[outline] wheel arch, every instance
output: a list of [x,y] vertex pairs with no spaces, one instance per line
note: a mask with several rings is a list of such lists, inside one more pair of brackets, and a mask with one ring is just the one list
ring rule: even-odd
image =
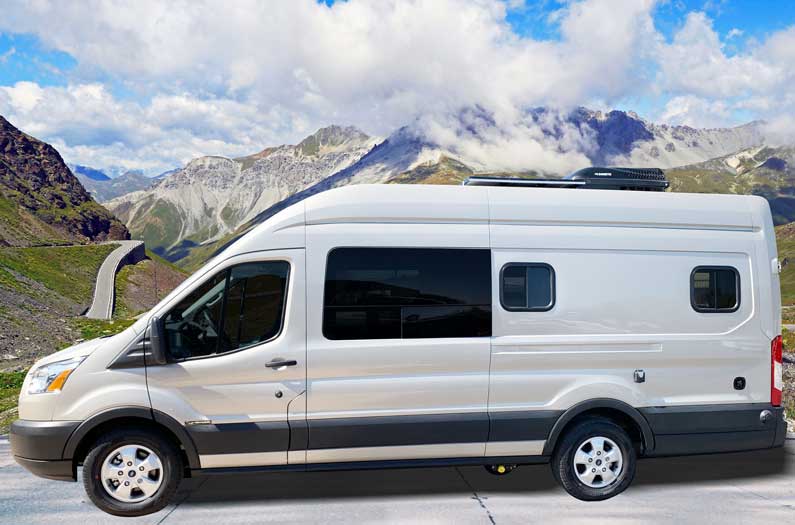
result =
[[630,422],[637,430],[642,453],[647,453],[653,450],[655,446],[654,435],[648,422],[639,410],[624,402],[614,399],[605,398],[585,401],[573,406],[564,412],[553,426],[543,449],[543,455],[547,456],[552,455],[560,438],[568,427],[585,417],[594,416],[606,417],[615,420],[620,424]]
[[75,461],[75,465],[85,457],[89,445],[103,429],[111,426],[140,424],[163,432],[179,446],[184,453],[187,468],[196,469],[200,468],[199,456],[195,445],[184,427],[177,421],[165,413],[145,407],[132,407],[118,407],[101,412],[89,418],[80,424],[70,436],[65,445],[62,455],[63,459],[71,459]]

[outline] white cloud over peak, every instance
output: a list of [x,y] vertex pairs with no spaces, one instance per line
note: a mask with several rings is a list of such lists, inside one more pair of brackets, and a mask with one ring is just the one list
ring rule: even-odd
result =
[[188,95],[157,95],[144,106],[133,101],[116,99],[99,83],[71,85],[64,87],[42,87],[32,82],[20,82],[12,86],[0,87],[0,114],[7,116],[13,124],[29,134],[49,140],[68,161],[99,167],[119,166],[129,169],[142,169],[154,173],[206,154],[245,155],[261,149],[263,142],[270,144],[280,138],[273,128],[282,117],[275,112],[258,112],[256,108],[233,100],[198,99]]
[[[795,38],[795,25],[771,34],[762,42],[752,42],[744,52],[730,53],[714,28],[711,20],[704,13],[697,12],[688,14],[685,24],[674,36],[672,42],[660,45],[657,54],[659,69],[657,77],[659,90],[675,95],[664,108],[660,116],[666,122],[696,126],[731,125],[735,111],[741,111],[759,119],[781,119],[783,115],[791,122],[795,116]],[[732,29],[726,39],[736,38],[738,32]],[[790,125],[795,131],[795,124]]]
[[[319,127],[332,123],[352,124],[381,137],[420,116],[425,130],[443,139],[452,131],[459,148],[485,164],[542,168],[581,163],[589,138],[572,130],[568,146],[557,148],[545,143],[537,127],[525,120],[525,109],[540,105],[565,108],[597,102],[609,106],[623,100],[668,93],[673,97],[657,117],[696,126],[729,123],[738,109],[765,117],[777,111],[779,101],[793,102],[795,28],[776,33],[740,54],[728,53],[705,13],[690,13],[670,43],[654,29],[655,0],[583,0],[562,3],[553,16],[561,38],[546,40],[518,36],[506,20],[507,9],[519,3],[481,0],[349,0],[330,7],[312,0],[278,2],[193,0],[128,2],[119,0],[77,2],[6,0],[0,30],[35,34],[44,45],[69,53],[77,62],[64,87],[42,87],[26,82],[0,88],[0,113],[29,133],[57,143],[68,160],[95,165],[128,165],[152,170],[165,169],[202,154],[242,155],[282,142],[296,142]],[[480,141],[465,139],[450,127],[450,116],[475,105],[491,114],[501,132],[484,131]],[[736,31],[727,37],[735,43],[742,38]],[[113,85],[125,88],[121,96]]]
[[710,100],[691,95],[683,95],[674,97],[666,103],[660,116],[660,120],[667,123],[695,127],[721,127],[732,121],[731,109],[727,103],[721,100]]
[[[328,123],[352,123],[373,134],[384,135],[420,115],[444,121],[445,116],[476,104],[494,114],[499,123],[510,126],[521,120],[522,109],[536,105],[574,106],[595,98],[611,100],[637,92],[635,78],[645,51],[642,43],[655,36],[651,14],[653,0],[588,0],[564,5],[558,13],[561,41],[536,40],[518,37],[507,23],[505,2],[454,0],[348,1],[328,7],[313,0],[272,3],[247,0],[228,2],[89,1],[78,3],[9,1],[5,4],[0,30],[35,33],[46,45],[68,52],[78,61],[67,88],[42,88],[31,106],[33,85],[7,87],[4,113],[31,132],[62,140],[68,151],[85,155],[92,147],[106,150],[109,157],[139,161],[153,143],[161,142],[157,158],[164,164],[177,161],[211,142],[228,154],[257,150],[266,145],[297,139]],[[106,76],[119,80],[135,97],[129,100],[118,100],[96,83]],[[175,149],[165,149],[184,131],[188,139]],[[525,135],[527,126],[505,131],[507,137]]]

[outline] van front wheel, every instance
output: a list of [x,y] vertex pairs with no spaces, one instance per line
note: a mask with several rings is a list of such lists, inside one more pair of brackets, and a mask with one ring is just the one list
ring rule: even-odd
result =
[[635,472],[636,456],[635,449],[628,435],[621,427],[606,419],[590,419],[578,424],[565,434],[553,457],[552,464],[553,472],[565,490],[571,495],[580,500],[593,501],[608,499],[624,491],[633,480]]
[[156,512],[166,506],[174,496],[181,480],[183,467],[179,450],[166,438],[155,432],[128,429],[112,431],[100,437],[92,446],[84,462],[83,471],[83,482],[87,495],[96,506],[107,513],[119,516],[138,516]]

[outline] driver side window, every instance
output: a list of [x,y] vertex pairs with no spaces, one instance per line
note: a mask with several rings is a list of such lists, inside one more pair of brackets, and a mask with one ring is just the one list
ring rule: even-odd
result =
[[179,360],[229,352],[264,342],[278,335],[282,326],[289,266],[286,261],[267,261],[241,264],[227,269],[204,282],[172,309],[165,317],[164,324],[165,338],[169,355],[172,359]]

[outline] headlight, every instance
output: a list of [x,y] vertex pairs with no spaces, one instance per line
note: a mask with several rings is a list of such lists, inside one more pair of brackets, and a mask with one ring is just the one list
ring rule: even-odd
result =
[[37,367],[31,374],[28,386],[28,394],[52,393],[61,391],[66,381],[69,376],[85,358],[87,356],[81,356],[51,363]]

